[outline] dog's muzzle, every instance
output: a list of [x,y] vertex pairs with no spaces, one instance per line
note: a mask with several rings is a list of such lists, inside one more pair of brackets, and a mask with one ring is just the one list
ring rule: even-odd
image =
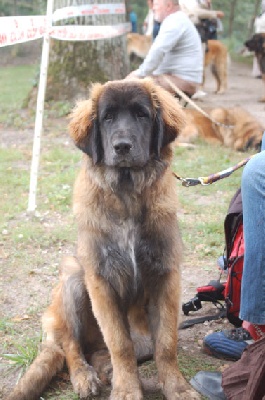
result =
[[124,156],[129,154],[132,148],[132,143],[130,140],[126,139],[122,138],[124,139],[116,140],[114,141],[113,146],[115,153],[120,156]]

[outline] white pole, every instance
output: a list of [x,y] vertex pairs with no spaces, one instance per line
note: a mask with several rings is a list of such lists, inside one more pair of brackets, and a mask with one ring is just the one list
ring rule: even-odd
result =
[[42,53],[40,73],[39,84],[37,99],[34,138],[33,145],[31,166],[30,177],[30,184],[28,204],[28,211],[31,212],[36,209],[36,197],[37,187],[38,173],[40,154],[41,138],[43,122],[44,106],[45,96],[47,77],[49,57],[49,49],[50,39],[49,34],[52,24],[53,4],[53,0],[48,0],[47,5],[47,20],[46,31],[44,35]]

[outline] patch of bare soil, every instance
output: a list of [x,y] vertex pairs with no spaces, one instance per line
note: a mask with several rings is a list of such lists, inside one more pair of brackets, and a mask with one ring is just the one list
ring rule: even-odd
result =
[[[15,253],[20,249],[7,248],[4,241],[0,245],[0,265],[1,271],[0,284],[1,318],[13,321],[16,325],[16,335],[19,331],[23,337],[38,335],[41,329],[40,324],[40,319],[43,309],[49,301],[51,289],[57,281],[58,255],[73,252],[74,242],[71,249],[63,243],[58,243],[51,248],[36,249],[36,243],[29,249],[29,253],[39,251],[39,261],[34,265],[28,265],[25,259],[21,268],[14,270],[15,260]],[[265,125],[264,104],[257,102],[263,93],[262,81],[251,76],[251,66],[232,62],[229,68],[229,84],[227,92],[221,95],[214,95],[215,83],[210,73],[206,74],[205,96],[196,103],[202,107],[213,107],[217,106],[230,107],[238,105],[244,108],[254,115]],[[205,335],[213,331],[222,329],[227,326],[232,327],[224,318],[216,321],[207,322],[179,331],[179,349],[181,354],[187,353],[203,365],[206,359],[208,365],[212,365],[212,369],[221,370],[227,363],[205,355],[201,351],[202,341]],[[220,276],[214,259],[210,269],[198,264],[196,258],[186,257],[183,267],[183,303],[189,300],[195,295],[197,286],[205,285],[212,279],[216,279]],[[0,128],[0,146],[7,147],[29,148],[33,135],[33,128],[22,132]],[[6,367],[0,366],[0,398],[4,399],[9,391],[15,384],[17,373],[5,375]],[[0,331],[0,339],[5,346],[1,346],[0,353],[4,353],[13,346],[12,329],[6,328]],[[50,128],[50,133],[54,127],[63,131],[60,139],[56,138],[51,140],[59,140],[61,146],[69,146],[69,140],[67,136],[65,119],[54,123]],[[39,216],[47,226],[55,221],[63,226],[62,217],[57,215],[55,211],[50,211],[45,215]],[[214,306],[204,303],[202,309],[192,315],[196,317],[203,316],[210,313],[215,314],[216,310]],[[64,377],[55,384],[58,389],[64,387]],[[148,399],[161,399],[159,395],[148,395]],[[55,398],[60,399],[69,399],[74,397],[62,397],[58,394]],[[183,321],[192,317],[181,316]],[[16,218],[28,218],[20,215]],[[29,309],[35,310],[30,315]],[[47,138],[46,146],[50,145]],[[2,359],[0,362],[7,363]]]

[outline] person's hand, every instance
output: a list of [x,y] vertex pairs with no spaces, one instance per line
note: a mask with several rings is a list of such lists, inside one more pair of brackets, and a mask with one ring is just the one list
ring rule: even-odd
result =
[[224,13],[223,12],[218,10],[217,12],[216,10],[216,14],[218,18],[222,19],[224,17]]
[[133,71],[126,76],[125,79],[139,78],[139,76],[137,74],[137,70],[135,70]]

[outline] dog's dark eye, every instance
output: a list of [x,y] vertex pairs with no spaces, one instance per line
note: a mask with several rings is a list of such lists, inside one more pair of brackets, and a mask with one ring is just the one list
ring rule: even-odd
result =
[[113,113],[111,112],[107,112],[104,116],[104,120],[109,121],[113,119]]
[[134,111],[134,115],[138,118],[144,118],[148,117],[148,114],[145,109],[141,108],[135,108]]
[[146,117],[147,116],[146,113],[141,110],[140,110],[136,112],[136,116],[140,118]]

